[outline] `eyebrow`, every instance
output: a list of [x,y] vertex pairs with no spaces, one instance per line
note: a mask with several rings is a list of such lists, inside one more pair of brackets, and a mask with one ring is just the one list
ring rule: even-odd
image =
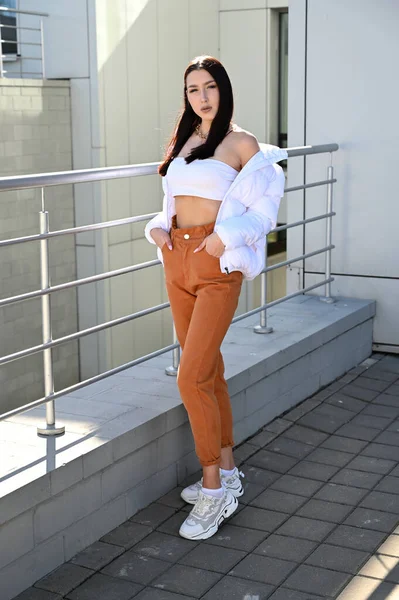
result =
[[[198,85],[194,84],[193,84],[189,86],[188,86],[187,90],[188,89],[192,87],[198,87]],[[210,83],[214,82],[214,80],[210,80],[204,83],[204,85],[206,85]]]

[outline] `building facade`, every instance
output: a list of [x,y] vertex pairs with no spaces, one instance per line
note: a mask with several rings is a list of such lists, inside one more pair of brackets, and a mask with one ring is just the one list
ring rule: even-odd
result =
[[[399,216],[396,187],[396,150],[399,128],[396,112],[399,83],[394,75],[399,56],[398,26],[399,4],[392,0],[291,0],[289,7],[289,38],[288,147],[335,142],[341,147],[332,157],[337,182],[334,187],[333,244],[332,274],[335,278],[332,288],[333,295],[375,299],[377,303],[373,340],[375,348],[390,352],[399,352],[399,322],[397,315],[399,300],[399,281],[397,227]],[[315,188],[289,194],[288,222],[325,212],[324,192]],[[290,160],[290,186],[326,178],[329,155],[319,157],[297,158]],[[324,278],[324,256],[315,256],[300,264],[292,265],[287,274],[287,292],[294,291],[301,286],[316,283]],[[288,236],[288,258],[322,246],[325,235],[325,223],[315,223],[308,227],[304,237],[302,229],[291,230]]]
[[[46,78],[69,79],[71,90],[72,151],[74,169],[152,162],[160,160],[182,104],[183,73],[190,59],[199,54],[210,54],[220,58],[229,72],[235,93],[235,121],[256,134],[260,141],[281,143],[281,130],[286,129],[286,116],[279,106],[280,14],[287,11],[287,0],[206,0],[202,2],[188,0],[97,0],[62,2],[47,0],[19,0],[17,8],[48,13],[44,21],[44,53]],[[81,375],[83,379],[170,343],[172,336],[171,316],[167,310],[84,338],[79,342]],[[79,325],[81,329],[167,301],[161,266],[95,284],[81,286],[78,290]],[[74,186],[75,218],[78,225],[153,212],[160,209],[162,198],[160,178],[155,175]],[[154,258],[154,250],[143,237],[143,223],[75,236],[78,278],[115,269]],[[259,283],[244,285],[239,310],[252,308],[259,295]],[[285,274],[275,272],[272,288],[283,295]],[[15,66],[16,75],[29,67],[21,57],[22,66]],[[280,220],[285,221],[286,208],[283,201]],[[23,16],[26,24],[35,17]],[[278,127],[280,112],[283,126]],[[244,43],[236,45],[240,36]]]

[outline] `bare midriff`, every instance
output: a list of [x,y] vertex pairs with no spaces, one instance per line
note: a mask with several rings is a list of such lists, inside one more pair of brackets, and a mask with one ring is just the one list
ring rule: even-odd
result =
[[205,225],[215,221],[220,207],[221,201],[194,196],[182,196],[175,196],[175,203],[177,226],[182,228]]

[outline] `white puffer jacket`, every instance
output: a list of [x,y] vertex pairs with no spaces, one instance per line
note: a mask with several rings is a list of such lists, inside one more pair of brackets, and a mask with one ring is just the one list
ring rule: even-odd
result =
[[[260,143],[260,150],[247,162],[231,184],[222,201],[217,216],[214,230],[225,245],[225,250],[220,259],[220,268],[223,273],[229,273],[236,270],[241,271],[247,281],[254,278],[265,268],[265,252],[266,236],[276,225],[279,205],[284,192],[285,176],[282,168],[275,163],[288,157],[287,151],[276,146]],[[172,216],[176,214],[174,197],[168,192],[167,177],[162,177],[164,195],[163,208],[145,227],[145,235],[149,242],[155,243],[150,234],[152,229],[159,228],[170,231]],[[163,262],[162,253],[158,247],[157,256]]]

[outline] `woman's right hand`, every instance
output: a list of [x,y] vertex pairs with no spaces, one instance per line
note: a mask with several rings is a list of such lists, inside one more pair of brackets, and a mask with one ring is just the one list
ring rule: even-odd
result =
[[171,239],[169,235],[166,231],[161,228],[153,228],[155,229],[151,229],[150,234],[152,238],[156,244],[161,250],[165,244],[166,244],[170,251],[171,249],[172,251],[172,246]]

